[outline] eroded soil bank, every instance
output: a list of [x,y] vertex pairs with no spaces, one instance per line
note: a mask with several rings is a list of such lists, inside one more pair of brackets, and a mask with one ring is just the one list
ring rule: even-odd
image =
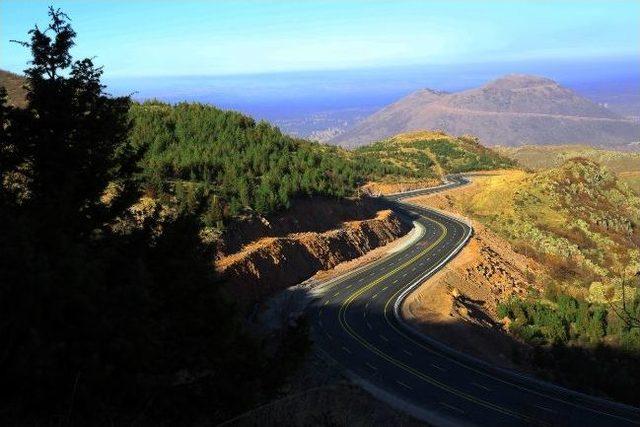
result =
[[341,263],[357,258],[406,234],[412,227],[411,223],[401,218],[390,210],[380,210],[374,199],[364,199],[342,201],[329,199],[311,200],[299,204],[285,215],[235,225],[233,229],[227,231],[226,238],[220,242],[218,251],[221,255],[215,262],[216,269],[229,281],[233,290],[247,302],[262,300],[278,291],[301,282],[320,271],[330,269]]

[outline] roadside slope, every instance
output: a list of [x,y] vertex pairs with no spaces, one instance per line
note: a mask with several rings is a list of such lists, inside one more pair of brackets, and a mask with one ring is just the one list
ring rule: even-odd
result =
[[411,224],[401,219],[390,210],[377,211],[374,218],[343,222],[334,229],[322,232],[308,232],[294,233],[279,237],[264,237],[246,245],[239,251],[216,261],[216,269],[231,283],[234,292],[249,300],[262,299],[278,291],[306,280],[319,271],[330,269],[343,262],[357,258],[378,247],[383,246],[404,235],[411,229]]
[[414,199],[413,202],[459,213],[472,218],[476,233],[470,243],[448,267],[426,282],[407,301],[403,311],[415,325],[451,346],[484,358],[492,363],[535,372],[545,378],[595,394],[603,394],[621,401],[638,404],[637,398],[631,390],[637,389],[637,362],[640,349],[635,338],[640,332],[633,322],[625,324],[620,316],[623,284],[626,294],[628,310],[634,311],[639,306],[637,289],[632,280],[640,270],[638,243],[638,216],[640,200],[607,169],[586,159],[573,159],[556,168],[534,173],[511,171],[478,174],[470,186],[443,194]]

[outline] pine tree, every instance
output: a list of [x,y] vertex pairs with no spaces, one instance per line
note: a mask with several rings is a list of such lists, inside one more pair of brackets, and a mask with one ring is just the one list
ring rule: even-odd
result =
[[51,22],[44,32],[37,27],[30,31],[30,42],[19,42],[32,51],[31,67],[25,70],[27,82],[27,106],[12,122],[12,137],[8,143],[14,145],[20,163],[27,164],[30,183],[31,202],[35,211],[43,213],[42,221],[50,227],[74,228],[81,233],[88,232],[101,223],[103,204],[98,200],[109,180],[129,176],[135,164],[135,157],[127,142],[129,97],[113,98],[106,96],[101,82],[102,68],[94,66],[92,59],[73,61],[70,51],[76,35],[66,15],[59,10],[49,8]]

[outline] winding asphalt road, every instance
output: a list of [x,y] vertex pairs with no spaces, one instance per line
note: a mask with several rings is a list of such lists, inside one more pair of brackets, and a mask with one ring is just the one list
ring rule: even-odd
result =
[[461,221],[434,211],[399,201],[404,198],[445,190],[468,183],[464,177],[451,177],[449,183],[439,187],[386,197],[381,201],[419,223],[422,234],[412,245],[379,261],[327,284],[310,310],[314,340],[324,354],[342,366],[353,380],[378,397],[424,421],[437,425],[470,425],[503,426],[522,425],[584,426],[615,426],[640,425],[640,409],[578,393],[510,371],[491,366],[481,361],[459,353],[415,331],[404,322],[399,314],[400,304],[409,292],[440,268],[462,248],[472,233],[471,227]]

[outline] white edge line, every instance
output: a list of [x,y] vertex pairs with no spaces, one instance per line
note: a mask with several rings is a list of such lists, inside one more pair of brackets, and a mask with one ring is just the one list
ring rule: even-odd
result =
[[[416,329],[404,319],[400,312],[400,307],[409,294],[414,290],[458,253],[467,243],[473,233],[473,227],[468,219],[454,216],[440,210],[398,200],[399,203],[429,211],[465,225],[469,228],[462,241],[439,263],[413,282],[399,295],[394,303],[394,316],[406,330],[444,352],[461,358],[466,361],[478,364],[484,367],[518,379],[527,382],[531,382],[544,387],[549,387],[557,391],[573,395],[589,401],[616,407],[622,410],[637,412],[638,408],[632,406],[586,394],[529,376],[518,372],[493,365],[474,356],[456,350]],[[609,413],[584,406],[590,402],[577,402],[573,404],[584,409],[606,414],[615,418],[629,418]],[[526,388],[526,384],[517,384]],[[542,390],[535,392],[543,394]],[[553,400],[559,399],[550,397]]]
[[449,415],[444,415],[441,411],[433,409],[426,409],[425,406],[419,406],[402,399],[396,395],[385,390],[359,376],[339,363],[324,350],[320,349],[320,355],[331,364],[339,366],[342,368],[344,375],[357,385],[376,398],[386,403],[397,410],[408,414],[418,419],[437,426],[448,427],[471,426],[471,424],[460,420]]

